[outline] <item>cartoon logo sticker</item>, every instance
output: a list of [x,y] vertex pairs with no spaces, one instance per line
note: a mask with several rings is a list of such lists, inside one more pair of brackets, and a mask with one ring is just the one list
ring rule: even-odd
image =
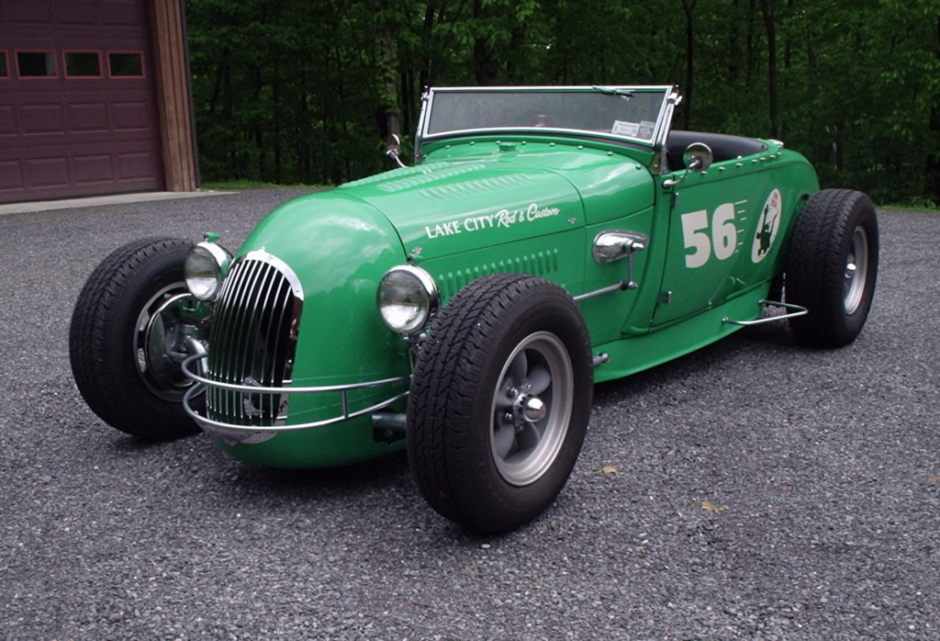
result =
[[774,244],[780,226],[782,207],[782,198],[779,190],[774,189],[769,196],[763,208],[758,224],[752,247],[751,258],[753,263],[759,263],[769,254]]

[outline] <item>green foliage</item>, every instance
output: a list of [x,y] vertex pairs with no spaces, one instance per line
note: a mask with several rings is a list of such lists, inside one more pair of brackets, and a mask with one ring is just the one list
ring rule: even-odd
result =
[[232,179],[287,183],[337,184],[387,168],[385,140],[391,131],[402,131],[406,150],[416,126],[423,86],[472,84],[680,84],[687,98],[677,114],[676,126],[781,139],[811,159],[824,185],[865,189],[877,202],[938,202],[940,191],[940,0],[524,0],[204,0],[187,0],[189,39],[202,173],[207,180]]

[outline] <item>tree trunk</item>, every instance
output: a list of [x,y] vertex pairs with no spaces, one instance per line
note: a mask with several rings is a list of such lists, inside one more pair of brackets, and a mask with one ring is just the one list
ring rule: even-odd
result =
[[685,85],[683,89],[685,104],[683,124],[683,129],[689,129],[690,127],[693,100],[694,84],[694,11],[697,0],[682,0],[683,9],[686,17],[685,25],[686,47],[686,74]]
[[[479,34],[475,39],[474,43],[473,54],[475,78],[478,85],[483,86],[490,85],[496,76],[496,65],[485,36]],[[485,13],[483,0],[475,0],[473,12],[474,21],[479,25],[482,21]]]
[[778,72],[777,65],[776,24],[776,0],[761,0],[761,9],[766,30],[768,50],[768,91],[770,126],[770,136],[779,137],[778,114],[777,79]]
[[[929,129],[933,144],[928,146],[926,173],[927,198],[932,198],[935,204],[940,205],[940,105],[935,101],[930,110]],[[936,28],[935,56],[940,62],[940,17],[938,17]]]
[[385,119],[385,133],[387,137],[387,142],[391,145],[393,136],[401,136],[398,76],[395,41],[390,22],[387,17],[382,26],[382,64],[383,86],[382,107]]

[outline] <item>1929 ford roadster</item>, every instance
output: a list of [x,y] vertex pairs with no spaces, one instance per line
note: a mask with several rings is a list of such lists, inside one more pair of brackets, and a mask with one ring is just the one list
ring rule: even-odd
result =
[[[337,466],[405,449],[422,495],[437,512],[477,532],[505,532],[529,521],[547,508],[566,482],[579,454],[591,411],[593,383],[629,375],[705,346],[749,324],[787,319],[799,343],[824,347],[846,346],[861,332],[872,302],[880,243],[872,201],[857,191],[821,189],[808,161],[778,141],[671,130],[672,114],[681,97],[672,86],[636,87],[450,88],[427,91],[416,139],[416,164],[294,200],[270,213],[233,257],[211,233],[199,244],[173,239],[146,239],[118,249],[95,270],[78,298],[70,328],[70,355],[75,381],[88,404],[107,424],[146,439],[173,438],[201,428],[238,459],[275,467]],[[763,315],[766,306],[782,307],[782,314]]]

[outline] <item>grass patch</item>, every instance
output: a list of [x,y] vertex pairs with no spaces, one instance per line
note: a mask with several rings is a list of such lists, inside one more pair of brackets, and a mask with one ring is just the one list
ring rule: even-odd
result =
[[940,213],[940,203],[924,196],[915,196],[910,198],[906,202],[898,203],[890,203],[884,204],[878,207],[880,209],[891,210],[908,211],[922,213]]
[[224,181],[204,181],[201,185],[201,190],[221,190],[219,191],[258,189],[287,190],[305,189],[309,190],[320,191],[333,188],[331,186],[299,184],[278,184],[258,181],[246,180],[226,180]]
[[877,205],[875,209],[887,211],[898,211],[922,213],[935,214],[940,214],[940,210],[935,206],[930,206],[906,204],[886,204],[882,205]]

